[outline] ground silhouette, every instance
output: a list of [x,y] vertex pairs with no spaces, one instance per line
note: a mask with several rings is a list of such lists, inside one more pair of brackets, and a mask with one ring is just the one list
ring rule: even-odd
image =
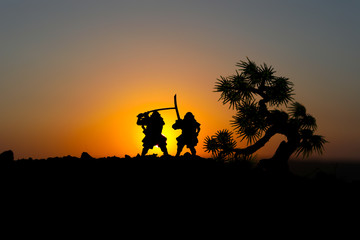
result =
[[351,180],[338,178],[334,172],[326,172],[319,168],[310,173],[300,175],[295,172],[289,171],[281,174],[266,170],[249,161],[239,161],[225,162],[210,158],[204,158],[186,153],[180,157],[166,156],[158,157],[157,155],[139,156],[131,157],[127,155],[122,158],[116,156],[100,158],[95,158],[87,153],[82,153],[80,158],[72,156],[56,157],[44,159],[21,159],[2,162],[0,171],[3,182],[22,184],[38,184],[42,186],[49,184],[66,184],[70,189],[79,184],[87,187],[92,186],[105,185],[109,188],[132,183],[148,186],[183,185],[192,188],[196,186],[209,189],[214,188],[252,189],[282,188],[294,191],[305,188],[314,189],[318,188],[359,187],[359,179]]

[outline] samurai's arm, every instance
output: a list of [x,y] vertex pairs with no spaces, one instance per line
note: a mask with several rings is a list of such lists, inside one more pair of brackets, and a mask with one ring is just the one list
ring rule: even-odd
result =
[[176,121],[172,126],[173,129],[178,130],[176,129],[181,129],[182,127],[182,121],[183,120],[180,119],[176,120]]
[[138,125],[142,125],[143,129],[145,124],[146,126],[148,123],[149,117],[147,113],[143,113],[145,114],[140,114],[136,117],[138,117],[137,124]]
[[197,123],[196,131],[196,135],[198,135],[200,131],[200,125],[201,124]]

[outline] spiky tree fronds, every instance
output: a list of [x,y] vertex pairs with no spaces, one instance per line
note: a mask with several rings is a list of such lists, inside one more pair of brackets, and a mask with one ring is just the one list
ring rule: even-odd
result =
[[218,78],[217,81],[215,85],[215,92],[220,92],[221,94],[219,101],[221,99],[224,105],[228,103],[230,103],[230,107],[233,106],[234,108],[234,104],[237,102],[234,98],[233,100],[233,88],[232,84],[231,79],[221,76],[219,80]]
[[257,88],[261,87],[262,86],[268,85],[273,81],[275,77],[274,74],[275,72],[272,66],[268,66],[264,63],[263,65],[257,66],[254,62],[247,58],[248,61],[241,61],[236,64],[236,66],[240,68],[241,74],[252,87]]
[[306,114],[301,120],[300,118],[301,128],[302,129],[309,129],[315,131],[317,129],[317,125],[316,120],[312,115],[308,114]]
[[297,118],[304,117],[306,114],[306,109],[303,105],[298,102],[293,102],[289,108],[288,109],[289,113],[292,118]]
[[266,94],[269,100],[270,105],[275,106],[279,106],[283,104],[285,104],[285,105],[293,100],[292,94],[293,90],[293,85],[289,80],[288,78],[282,77],[275,77],[270,83],[268,87],[266,89]]
[[235,108],[236,108],[239,103],[239,102],[247,100],[253,99],[253,95],[251,86],[249,84],[246,80],[245,78],[238,74],[237,75],[233,75],[225,78],[221,76],[217,81],[215,85],[215,92],[219,92],[221,93],[220,100],[222,100],[224,105],[225,104],[229,103],[229,107],[234,109]]
[[233,133],[230,131],[226,129],[222,130],[220,130],[215,133],[212,137],[207,136],[204,141],[204,148],[206,152],[211,152],[213,156],[218,157],[225,157],[230,154],[232,154],[234,150],[236,147],[236,142],[233,137]]
[[239,158],[236,158],[237,160],[242,161],[255,162],[257,158],[257,156],[253,154],[249,154],[251,155],[240,155]]
[[247,140],[248,144],[252,144],[262,136],[263,132],[267,129],[268,125],[267,125],[265,120],[265,116],[261,113],[259,105],[254,101],[245,101],[247,102],[242,102],[240,106],[238,106],[237,111],[237,115],[233,116],[233,120],[231,122],[232,126],[233,126],[235,131],[239,134],[241,141],[245,139]]
[[[291,152],[297,145],[296,154],[301,154],[306,157],[313,153],[322,153],[324,149],[324,144],[327,142],[323,136],[315,135],[314,132],[317,128],[316,120],[312,115],[308,114],[304,106],[293,99],[293,84],[288,78],[275,75],[275,71],[273,67],[266,64],[258,65],[247,57],[247,61],[239,61],[236,65],[238,69],[235,74],[227,77],[220,77],[215,84],[215,92],[221,93],[220,100],[225,104],[229,104],[229,108],[236,109],[237,112],[230,122],[241,141],[246,140],[249,146],[243,149],[236,149],[236,142],[232,136],[232,132],[225,130],[218,131],[214,136],[205,138],[205,150],[217,156],[230,156],[232,152],[235,152],[235,159],[238,154],[248,155],[253,153],[262,147],[276,134],[281,134],[286,136],[290,146],[296,146],[291,148]],[[287,106],[290,104],[287,112],[277,109],[283,105]],[[278,151],[285,151],[279,148]],[[283,154],[284,157],[289,154]]]
[[220,100],[222,100],[224,105],[230,103],[230,108],[236,108],[241,101],[249,101],[254,99],[256,94],[261,97],[272,106],[278,106],[292,101],[293,84],[289,80],[288,78],[282,77],[274,76],[275,71],[272,66],[269,66],[265,64],[258,66],[253,62],[247,58],[248,61],[241,61],[235,66],[239,67],[240,73],[236,70],[236,74],[228,77],[220,77],[215,84],[215,92],[221,92]]
[[261,83],[261,75],[259,67],[256,64],[256,63],[247,58],[248,61],[239,61],[236,65],[242,73],[245,79],[246,78],[248,80],[251,85],[257,85]]
[[315,153],[319,154],[323,154],[324,148],[324,144],[328,142],[329,141],[326,141],[324,137],[320,135],[314,135],[313,131],[309,129],[304,129],[302,130],[301,131],[301,141],[299,146],[296,151],[296,156],[302,155],[304,159],[305,158],[309,157],[311,154]]
[[263,65],[259,66],[259,67],[261,78],[262,81],[260,82],[261,84],[264,80],[264,84],[269,84],[273,79],[274,81],[275,76],[274,75],[276,72],[272,66],[266,66],[268,65],[264,63]]
[[305,107],[301,104],[297,102],[294,102],[289,108],[289,113],[293,120],[293,123],[297,122],[295,123],[298,125],[299,129],[306,129],[315,130],[317,129],[317,125],[316,120],[312,115],[308,114]]
[[233,133],[230,131],[226,129],[222,130],[217,131],[214,137],[216,138],[220,148],[221,148],[223,153],[226,154],[227,154],[233,151],[236,147],[236,142],[233,137]]
[[283,111],[279,110],[275,109],[277,110],[271,110],[268,115],[267,119],[266,119],[268,124],[273,126],[277,125],[278,126],[283,126],[287,124],[289,117],[287,113]]
[[216,138],[214,137],[205,136],[207,137],[204,140],[204,148],[206,152],[212,152],[210,153],[214,156],[217,156],[220,151],[221,151],[220,146]]

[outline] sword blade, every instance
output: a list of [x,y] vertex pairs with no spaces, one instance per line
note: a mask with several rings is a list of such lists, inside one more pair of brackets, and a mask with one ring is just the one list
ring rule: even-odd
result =
[[146,111],[148,112],[161,111],[166,110],[175,109],[175,107],[171,107],[167,108],[161,108],[152,110],[150,111]]
[[180,117],[180,116],[177,104],[177,97],[175,93],[174,98],[174,103],[177,116],[178,120],[182,119]]

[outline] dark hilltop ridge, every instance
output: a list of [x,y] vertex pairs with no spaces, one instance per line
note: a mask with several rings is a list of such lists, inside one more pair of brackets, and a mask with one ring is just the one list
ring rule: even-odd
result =
[[336,164],[317,163],[291,163],[287,172],[278,172],[260,168],[254,162],[244,161],[223,162],[210,158],[204,158],[186,153],[181,157],[152,155],[131,157],[127,155],[123,158],[115,157],[94,158],[90,154],[83,152],[80,157],[68,156],[43,159],[14,159],[14,153],[10,150],[0,154],[0,166],[1,176],[16,182],[26,181],[63,182],[69,181],[96,182],[106,182],[110,184],[116,184],[120,182],[134,183],[139,182],[147,183],[151,182],[166,183],[187,183],[201,182],[206,185],[222,185],[227,186],[234,185],[262,187],[266,186],[287,187],[343,187],[347,186],[356,187],[360,186],[359,173],[360,165],[348,163],[340,167]]

